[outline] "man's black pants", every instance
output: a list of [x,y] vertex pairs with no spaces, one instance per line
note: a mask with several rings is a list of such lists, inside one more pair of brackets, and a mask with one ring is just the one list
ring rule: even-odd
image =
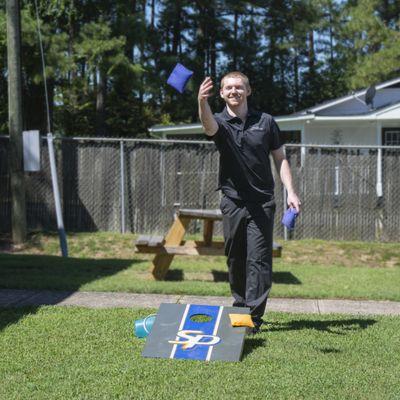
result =
[[223,226],[225,245],[231,291],[234,298],[233,306],[244,307],[250,307],[252,318],[256,326],[261,326],[267,300],[272,284],[272,252],[274,215],[276,206],[273,197],[265,203],[252,203],[232,199],[224,195],[221,201],[221,209],[223,216]]

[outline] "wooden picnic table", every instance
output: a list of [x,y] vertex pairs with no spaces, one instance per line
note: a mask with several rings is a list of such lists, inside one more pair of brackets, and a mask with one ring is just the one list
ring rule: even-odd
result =
[[[165,237],[159,236],[139,236],[135,243],[136,248],[136,252],[155,254],[150,269],[153,277],[157,280],[163,280],[175,255],[188,255],[192,256],[215,255],[224,255],[224,242],[220,240],[218,241],[213,240],[214,228],[214,222],[222,220],[222,214],[220,210],[208,209],[179,209],[175,218],[168,232]],[[199,220],[203,220],[203,241],[184,240],[185,233],[191,220]],[[282,247],[274,242],[273,247],[273,257],[281,257]]]

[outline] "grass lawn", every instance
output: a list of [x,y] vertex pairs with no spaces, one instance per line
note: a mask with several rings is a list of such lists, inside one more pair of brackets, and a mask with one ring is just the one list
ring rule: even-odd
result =
[[[151,279],[148,268],[151,255],[138,255],[133,252],[133,235],[123,235],[115,233],[83,233],[69,235],[70,258],[66,259],[59,257],[58,238],[53,234],[34,234],[27,246],[19,251],[11,254],[0,254],[0,288],[18,288],[95,291],[112,291],[206,295],[230,295],[224,257],[175,257],[166,281],[156,282]],[[274,261],[274,269],[272,297],[333,298],[368,299],[400,301],[400,246],[395,243],[334,242],[311,240],[283,242],[283,257]]]
[[398,369],[400,362],[400,319],[389,317],[362,317],[309,315],[272,313],[268,315],[268,323],[260,335],[246,339],[242,363],[236,363],[145,359],[141,357],[144,341],[134,337],[132,331],[133,321],[146,315],[153,310],[110,309],[99,310],[70,307],[43,307],[20,309],[0,309],[0,399],[18,399],[197,399],[371,399],[398,399],[400,392]]

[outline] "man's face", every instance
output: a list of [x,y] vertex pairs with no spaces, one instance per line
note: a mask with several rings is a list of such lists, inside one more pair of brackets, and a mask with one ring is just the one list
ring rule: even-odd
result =
[[237,107],[246,102],[247,97],[250,93],[250,91],[240,77],[229,77],[224,79],[223,86],[220,90],[220,95],[229,106],[233,107]]

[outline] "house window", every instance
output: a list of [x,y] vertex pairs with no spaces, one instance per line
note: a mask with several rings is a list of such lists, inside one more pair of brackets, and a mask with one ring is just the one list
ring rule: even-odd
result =
[[288,145],[285,149],[286,157],[293,167],[295,165],[299,168],[302,164],[301,147],[290,147],[290,144],[296,144],[301,143],[301,131],[294,130],[290,131],[280,131],[280,138],[281,144]]
[[207,137],[205,133],[201,133],[197,134],[197,133],[192,134],[188,133],[189,134],[171,134],[167,136],[168,139],[173,140],[202,140],[207,141]]
[[400,128],[383,128],[382,131],[382,145],[391,146],[400,146]]
[[301,131],[295,130],[291,130],[293,131],[286,130],[288,131],[281,131],[280,138],[281,136],[281,143],[284,144],[294,144],[301,143]]

